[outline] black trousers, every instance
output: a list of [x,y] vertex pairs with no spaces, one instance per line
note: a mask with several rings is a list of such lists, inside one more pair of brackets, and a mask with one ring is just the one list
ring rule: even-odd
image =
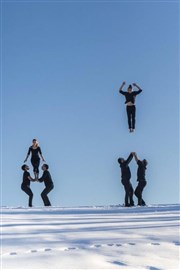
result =
[[135,105],[131,105],[133,106],[127,106],[126,108],[127,112],[128,122],[129,129],[135,129],[135,123],[136,109]]
[[33,193],[29,186],[21,185],[21,189],[29,196],[29,200],[28,205],[29,207],[33,207],[32,206]]
[[135,190],[135,194],[138,199],[138,205],[146,205],[144,199],[143,201],[142,194],[143,190],[147,183],[144,179],[143,181],[139,181],[138,184],[138,185]]
[[31,158],[31,162],[33,167],[33,172],[38,173],[39,173],[39,172],[40,158],[34,159],[35,158]]
[[54,187],[53,184],[52,186],[46,187],[45,188],[42,192],[41,195],[42,199],[44,203],[44,206],[51,206],[51,204],[47,195]]
[[132,185],[129,180],[122,180],[122,183],[124,187],[125,191],[125,206],[134,206],[133,195],[134,191]]

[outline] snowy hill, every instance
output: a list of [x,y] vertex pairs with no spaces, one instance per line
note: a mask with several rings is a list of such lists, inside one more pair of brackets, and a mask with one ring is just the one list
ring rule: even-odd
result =
[[25,208],[1,207],[2,219],[2,237],[1,260],[2,269],[105,269],[148,269],[152,270],[163,269],[179,269],[179,248],[180,244],[179,237],[179,204],[174,205],[154,205],[146,207],[137,207],[127,208],[120,206],[80,207],[68,208],[53,207],[47,208]]

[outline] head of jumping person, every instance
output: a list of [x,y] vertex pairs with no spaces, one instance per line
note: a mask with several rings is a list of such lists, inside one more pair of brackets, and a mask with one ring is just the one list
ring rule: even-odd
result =
[[39,145],[39,143],[37,139],[33,139],[32,142],[34,147],[38,147]]
[[128,87],[128,91],[130,94],[133,90],[132,85],[129,85]]
[[142,159],[144,160],[142,161],[145,167],[148,165],[148,161],[146,159]]
[[23,171],[28,170],[29,170],[29,166],[25,164],[24,165],[23,164],[21,168]]
[[42,170],[48,170],[49,169],[49,165],[45,164],[42,165]]
[[121,164],[125,161],[124,158],[120,157],[118,160],[118,163]]

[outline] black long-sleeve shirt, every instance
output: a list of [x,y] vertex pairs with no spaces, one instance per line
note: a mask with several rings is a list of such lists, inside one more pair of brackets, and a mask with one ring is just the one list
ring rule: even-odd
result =
[[132,152],[127,159],[127,160],[122,161],[124,162],[119,162],[121,170],[121,176],[122,180],[129,180],[131,177],[131,172],[129,166],[128,166],[133,157]]
[[28,177],[30,176],[30,173],[28,171],[24,171],[23,175],[23,179],[22,184],[24,186],[30,186],[30,181]]
[[126,99],[125,104],[129,103],[127,102],[133,102],[131,103],[135,104],[135,99],[136,95],[140,94],[142,91],[141,89],[137,91],[132,91],[131,93],[123,91],[124,90],[120,90],[120,93],[125,96]]
[[137,181],[146,181],[145,177],[145,173],[146,167],[142,161],[138,160],[137,162],[138,166],[137,173]]
[[50,187],[54,186],[53,183],[50,173],[48,170],[45,170],[43,173],[42,177],[40,179],[39,177],[39,182],[44,182],[44,183],[46,187]]
[[40,147],[39,146],[36,148],[35,149],[31,146],[30,146],[28,151],[28,155],[30,155],[30,152],[32,154],[31,158],[34,159],[39,159],[39,154],[43,155],[42,154],[42,152]]

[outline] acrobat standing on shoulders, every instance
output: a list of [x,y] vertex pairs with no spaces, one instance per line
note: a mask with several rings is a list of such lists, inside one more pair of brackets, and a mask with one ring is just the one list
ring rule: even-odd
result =
[[119,90],[120,93],[125,96],[126,100],[125,102],[126,106],[127,115],[128,121],[129,130],[130,132],[134,132],[135,130],[135,123],[136,111],[135,100],[136,96],[142,92],[142,90],[136,83],[132,83],[134,84],[132,85],[138,89],[138,91],[134,91],[132,86],[131,83],[128,87],[127,91],[123,91],[123,87],[124,87],[126,83],[124,82],[123,82]]
[[[46,162],[45,161],[45,160],[42,154],[41,147],[40,149],[39,142],[36,140],[38,139],[33,139],[32,144],[29,148],[27,155],[24,161],[24,163],[26,162],[30,154],[31,154],[31,164],[32,164],[35,177],[36,181],[38,179],[39,173],[40,158],[41,157],[42,161]],[[38,156],[40,155],[40,157]]]

